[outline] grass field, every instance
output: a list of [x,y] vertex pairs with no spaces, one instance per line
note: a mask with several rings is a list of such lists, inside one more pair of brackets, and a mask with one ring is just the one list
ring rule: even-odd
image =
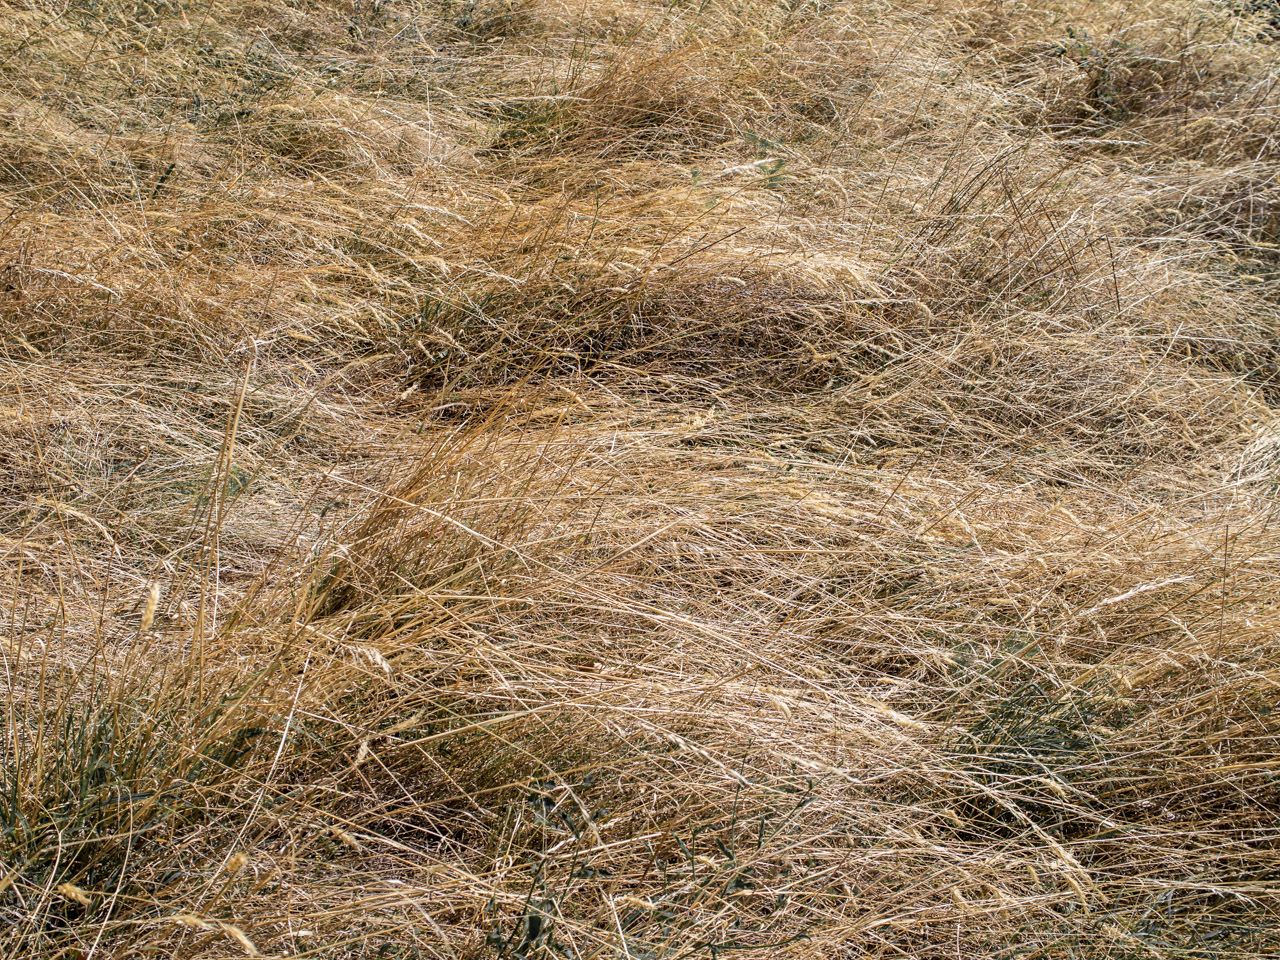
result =
[[1261,958],[1280,955],[1280,190],[1280,56],[1273,8],[1192,0],[581,0],[4,0],[0,5],[0,842],[0,955],[4,960],[262,957],[477,960]]

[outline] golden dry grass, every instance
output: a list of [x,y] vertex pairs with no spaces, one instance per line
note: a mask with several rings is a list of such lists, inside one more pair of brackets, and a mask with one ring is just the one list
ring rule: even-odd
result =
[[8,0],[0,8],[0,656],[7,705],[0,741],[0,955],[7,958],[261,957],[412,958],[1259,958],[1280,952],[1280,532],[1272,518],[1280,477],[1280,75],[1268,5],[1159,0],[1050,3],[556,0]]

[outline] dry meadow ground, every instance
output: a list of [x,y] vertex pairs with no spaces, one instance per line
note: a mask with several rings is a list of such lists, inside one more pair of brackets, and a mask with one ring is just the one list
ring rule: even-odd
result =
[[5,960],[274,957],[392,960],[1251,958],[1280,955],[1280,158],[1280,52],[1271,10],[1189,0],[0,0],[0,930]]

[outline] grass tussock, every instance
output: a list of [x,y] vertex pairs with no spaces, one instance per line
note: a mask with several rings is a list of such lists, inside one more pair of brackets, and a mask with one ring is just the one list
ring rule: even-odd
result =
[[1188,2],[1017,4],[493,0],[14,2],[0,9],[0,659],[6,706],[0,730],[0,956],[16,958],[603,958],[784,957],[1259,958],[1280,952],[1280,744],[1276,494],[1280,487],[1279,80],[1271,5]]

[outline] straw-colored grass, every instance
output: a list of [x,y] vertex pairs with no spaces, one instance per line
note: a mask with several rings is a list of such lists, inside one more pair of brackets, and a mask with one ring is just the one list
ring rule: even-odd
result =
[[700,958],[1258,958],[1280,954],[1280,599],[1280,82],[1272,0],[1024,3],[562,0],[9,0],[0,9],[0,671],[6,705],[0,737],[0,958],[264,957],[633,960]]

